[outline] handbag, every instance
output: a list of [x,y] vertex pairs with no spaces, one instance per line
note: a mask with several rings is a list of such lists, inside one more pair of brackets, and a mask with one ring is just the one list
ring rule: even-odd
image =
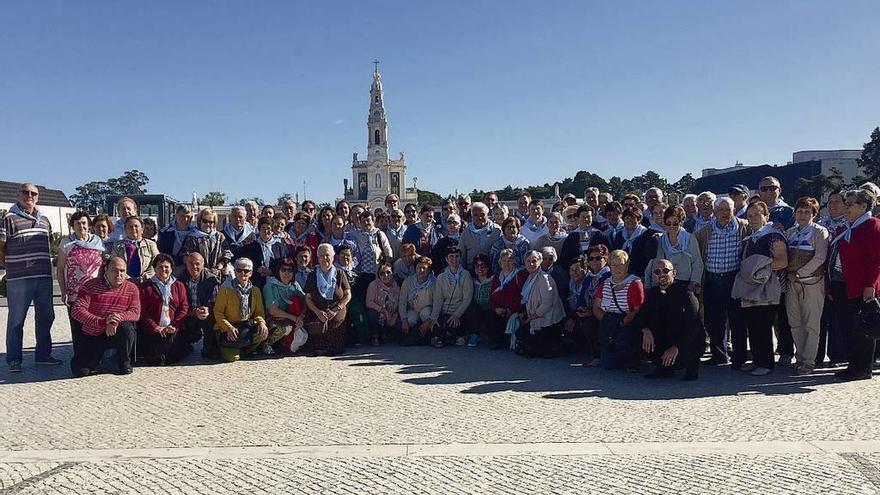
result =
[[866,336],[873,339],[880,339],[880,299],[874,298],[870,300],[863,302],[855,317],[855,324],[858,330]]

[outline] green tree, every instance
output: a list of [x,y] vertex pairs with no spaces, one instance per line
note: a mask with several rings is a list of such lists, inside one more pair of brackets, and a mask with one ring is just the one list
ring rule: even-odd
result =
[[669,192],[675,192],[685,194],[693,192],[692,190],[696,182],[696,180],[691,173],[688,173],[683,176],[677,181],[669,186],[670,190]]
[[419,205],[427,205],[438,206],[443,202],[443,197],[436,193],[428,190],[418,189],[418,199],[417,201]]
[[261,209],[265,204],[265,203],[263,199],[258,197],[255,197],[251,198],[243,198],[238,200],[237,205],[244,206],[247,202],[251,201],[255,201],[260,207]]
[[70,200],[76,208],[93,214],[103,210],[108,195],[133,195],[145,193],[149,178],[143,173],[137,170],[125,171],[122,176],[101,181],[92,181],[76,188],[76,193],[70,196]]
[[870,136],[870,141],[864,144],[860,159],[857,160],[858,165],[863,171],[867,179],[876,183],[880,181],[880,127],[875,127]]
[[209,206],[222,206],[226,204],[227,198],[226,194],[216,191],[208,192],[208,193],[198,201],[200,205]]

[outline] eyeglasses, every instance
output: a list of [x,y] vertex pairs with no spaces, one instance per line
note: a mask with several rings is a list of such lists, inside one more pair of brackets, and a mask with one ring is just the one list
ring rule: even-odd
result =
[[212,225],[216,224],[216,221],[202,220],[201,223],[204,224],[208,224]]
[[390,272],[380,272],[379,275],[381,277],[385,277],[390,276],[393,274]]
[[253,270],[241,268],[236,268],[235,271],[237,273],[249,273]]
[[39,193],[34,191],[23,190],[19,192],[21,193],[21,194],[27,197],[35,197],[39,195]]
[[653,270],[654,275],[665,275],[671,272],[672,270],[673,269],[665,268],[658,268]]
[[779,186],[773,185],[769,185],[771,186],[762,186],[758,189],[762,192],[766,192],[775,191],[779,189]]
[[586,259],[589,261],[598,261],[603,260],[606,258],[603,256],[590,256]]
[[664,224],[668,227],[678,227],[682,224],[676,222],[672,222],[670,223],[669,223]]
[[390,218],[395,219],[400,219],[403,217],[400,215],[390,215]]

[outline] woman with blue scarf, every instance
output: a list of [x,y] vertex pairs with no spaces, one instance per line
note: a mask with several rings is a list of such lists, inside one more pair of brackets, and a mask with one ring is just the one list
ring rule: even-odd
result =
[[504,249],[499,254],[499,262],[500,268],[492,278],[492,284],[490,289],[489,302],[492,318],[488,327],[490,348],[496,350],[505,347],[506,339],[511,339],[506,335],[511,335],[518,327],[518,314],[522,309],[522,298],[520,293],[528,275],[526,271],[516,267],[516,253],[511,249]]
[[[698,243],[694,237],[681,226],[686,216],[684,210],[681,206],[670,206],[664,211],[663,220],[667,231],[661,235],[654,260],[663,259],[671,261],[675,269],[676,279],[685,283],[689,290],[698,294],[703,275],[704,266]],[[643,278],[649,288],[654,285],[652,273],[653,263],[649,263]]]
[[308,335],[308,342],[306,346],[312,355],[335,355],[344,352],[346,333],[346,308],[352,296],[351,288],[348,277],[343,270],[336,268],[333,263],[334,249],[332,245],[324,243],[318,246],[318,265],[314,271],[310,273],[305,286],[307,312],[305,322]]
[[224,249],[229,250],[232,254],[234,259],[241,257],[244,248],[255,240],[256,236],[254,226],[246,221],[247,215],[245,208],[241,206],[232,206],[230,213],[229,220],[223,227],[223,232],[225,239]]
[[138,325],[139,346],[149,365],[161,366],[179,361],[192,351],[192,344],[202,337],[198,328],[193,331],[183,324],[189,310],[185,286],[172,275],[174,259],[168,254],[159,254],[153,259],[152,266],[155,274],[140,285],[141,316]]
[[227,264],[231,259],[232,253],[224,250],[225,236],[216,230],[217,216],[211,208],[205,208],[199,212],[197,219],[197,227],[191,231],[184,241],[181,251],[183,256],[197,251],[204,258],[205,269],[222,281],[226,277],[225,268]]
[[260,217],[258,221],[258,229],[259,235],[256,240],[245,247],[242,251],[242,256],[251,260],[254,267],[254,271],[252,279],[253,284],[262,289],[265,285],[267,279],[271,274],[275,261],[285,257],[289,257],[288,245],[284,243],[281,239],[273,235],[271,217]]
[[273,271],[273,275],[268,278],[263,291],[264,306],[269,317],[269,334],[267,340],[261,346],[259,350],[265,355],[271,355],[275,353],[272,346],[280,341],[280,346],[283,352],[295,352],[307,341],[307,334],[304,329],[305,305],[305,293],[295,278],[296,262],[292,259],[286,257],[279,260]]
[[516,352],[529,357],[551,357],[557,353],[560,333],[559,324],[565,317],[565,311],[562,302],[559,297],[559,291],[553,278],[541,270],[542,256],[540,252],[532,250],[528,252],[525,258],[525,269],[528,274],[520,293],[524,311],[520,316],[520,326],[516,332],[517,344]]

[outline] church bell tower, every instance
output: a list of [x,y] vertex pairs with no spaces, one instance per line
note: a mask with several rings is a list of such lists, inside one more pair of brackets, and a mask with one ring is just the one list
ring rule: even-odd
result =
[[368,130],[368,153],[367,160],[370,166],[386,165],[388,161],[387,122],[387,117],[384,105],[384,96],[382,87],[381,76],[378,69],[378,61],[374,61],[375,66],[371,88],[370,95],[371,100],[367,124]]

